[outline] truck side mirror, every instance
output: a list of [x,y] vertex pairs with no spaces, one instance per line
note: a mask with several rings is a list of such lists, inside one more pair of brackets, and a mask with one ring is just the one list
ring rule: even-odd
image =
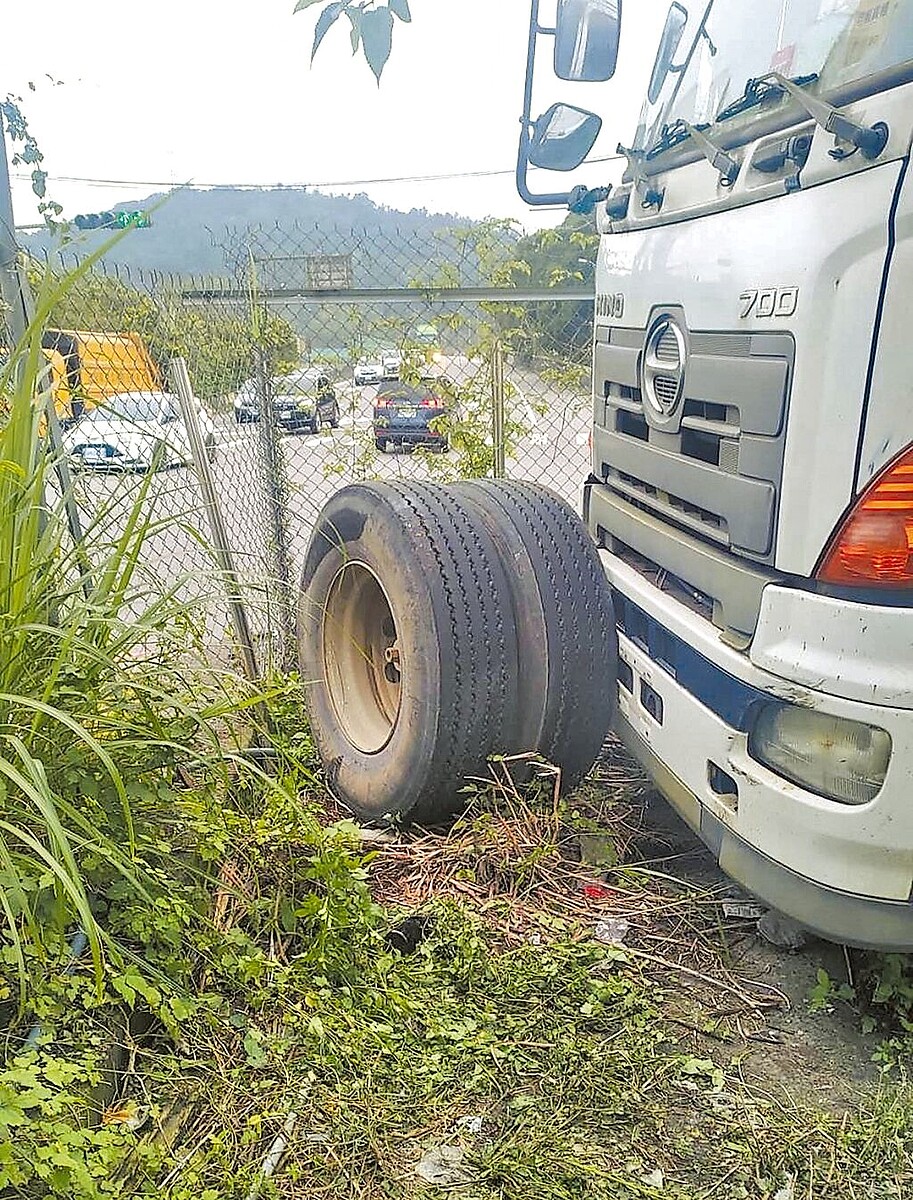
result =
[[602,121],[599,116],[586,110],[560,103],[553,105],[534,122],[529,145],[529,161],[537,167],[558,171],[571,171],[582,163],[592,148],[601,129]]
[[673,2],[670,7],[660,39],[648,87],[648,99],[651,104],[656,102],[668,75],[682,70],[682,66],[673,66],[674,59],[682,38],[688,19],[688,11],[681,3]]
[[582,162],[592,147],[601,128],[601,120],[595,114],[563,104],[555,104],[535,122],[532,118],[533,79],[537,47],[542,36],[554,38],[553,56],[555,73],[561,78],[572,81],[597,82],[611,78],[616,68],[622,0],[557,0],[555,27],[542,26],[539,19],[540,0],[530,0],[530,21],[521,128],[517,158],[516,181],[518,193],[528,204],[541,207],[568,204],[571,195],[570,191],[533,193],[527,180],[529,163],[550,170],[571,171]]
[[554,55],[554,72],[562,80],[584,82],[602,82],[612,78],[616,68],[620,29],[622,0],[559,0],[556,21]]

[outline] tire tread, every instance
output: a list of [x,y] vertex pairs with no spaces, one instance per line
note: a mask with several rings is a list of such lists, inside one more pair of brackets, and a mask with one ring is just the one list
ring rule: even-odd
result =
[[538,753],[562,769],[562,786],[566,790],[574,786],[590,768],[602,744],[614,711],[617,661],[617,637],[612,616],[611,592],[595,547],[582,521],[567,503],[543,486],[517,481],[478,481],[466,486],[484,507],[499,509],[521,537],[534,566],[545,625],[544,638],[547,684]]

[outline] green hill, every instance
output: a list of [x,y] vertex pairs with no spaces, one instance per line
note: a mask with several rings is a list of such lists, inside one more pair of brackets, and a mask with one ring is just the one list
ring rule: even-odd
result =
[[[110,206],[112,211],[154,209],[151,228],[132,231],[107,253],[107,262],[137,271],[155,271],[190,276],[230,275],[253,255],[260,265],[263,286],[306,285],[306,260],[322,256],[343,256],[351,287],[402,286],[419,277],[427,281],[444,265],[463,268],[463,283],[475,282],[476,269],[464,267],[467,260],[459,237],[448,231],[470,229],[474,223],[465,218],[415,209],[407,213],[380,206],[366,196],[333,196],[309,190],[278,187],[265,190],[219,188],[204,190],[185,189]],[[79,234],[67,249],[79,257],[92,251],[110,234],[94,231]],[[40,232],[23,239],[25,248],[33,253],[50,249],[49,235]]]

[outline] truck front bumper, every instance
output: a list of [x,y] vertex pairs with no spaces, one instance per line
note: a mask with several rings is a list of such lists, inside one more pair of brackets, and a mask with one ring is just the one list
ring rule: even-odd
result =
[[[913,710],[865,702],[807,687],[758,668],[750,655],[722,642],[718,629],[707,619],[659,589],[620,558],[603,551],[602,560],[616,596],[620,660],[617,731],[629,750],[643,763],[660,790],[712,851],[724,871],[759,897],[824,937],[853,945],[904,951],[913,950],[913,799]],[[892,756],[882,788],[871,802],[854,806],[827,799],[779,776],[750,756],[747,745],[753,713],[765,702],[794,704],[886,729],[892,738]]]
[[720,822],[659,758],[645,741],[634,733],[629,723],[622,718],[616,722],[616,731],[629,752],[643,765],[664,797],[695,830],[714,855],[722,870],[756,896],[795,919],[806,928],[826,939],[858,947],[904,952],[913,951],[913,906],[907,901],[893,901],[846,892],[817,882],[775,861]]

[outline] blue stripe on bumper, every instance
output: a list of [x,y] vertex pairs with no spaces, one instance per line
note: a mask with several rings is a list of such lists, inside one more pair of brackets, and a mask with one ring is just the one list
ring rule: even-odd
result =
[[667,629],[616,589],[613,597],[618,628],[682,687],[731,727],[746,733],[751,730],[759,705],[775,702],[775,697],[728,674]]

